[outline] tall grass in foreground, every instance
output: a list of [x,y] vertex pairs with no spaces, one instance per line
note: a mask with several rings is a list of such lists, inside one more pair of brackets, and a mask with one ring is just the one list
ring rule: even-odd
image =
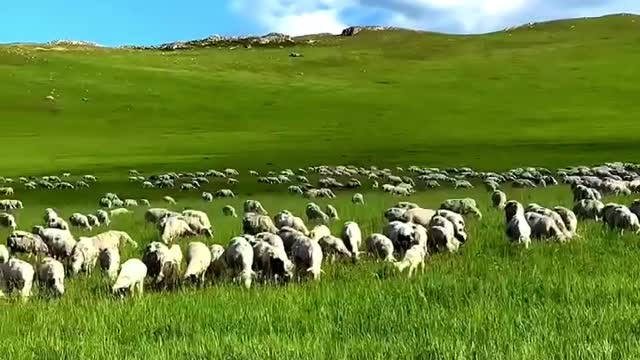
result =
[[[248,291],[225,282],[198,289],[187,286],[170,294],[147,291],[143,298],[118,300],[109,295],[108,284],[97,271],[91,278],[69,279],[65,296],[57,301],[36,296],[25,303],[14,301],[0,301],[0,336],[3,340],[2,359],[115,358],[122,359],[215,358],[367,358],[439,358],[536,359],[565,358],[635,358],[640,356],[640,289],[639,240],[636,236],[611,234],[596,223],[579,223],[580,238],[567,245],[536,243],[528,250],[510,246],[505,239],[503,214],[488,207],[488,194],[479,190],[437,190],[408,198],[426,207],[435,207],[446,197],[474,196],[480,203],[485,216],[482,221],[468,220],[471,241],[457,254],[432,256],[425,273],[410,280],[400,276],[388,265],[368,259],[354,266],[347,262],[323,266],[326,272],[319,283],[295,283],[285,286],[257,285]],[[43,208],[53,206],[66,216],[75,211],[93,212],[102,190],[99,185],[93,190],[73,192],[23,193],[27,207],[17,216],[23,229],[40,222]],[[382,211],[399,199],[380,193],[365,193],[366,206],[353,206],[345,192],[333,201],[343,220],[357,220],[366,235],[383,230]],[[240,219],[222,218],[220,208],[228,203],[240,208],[245,197],[208,204],[196,199],[198,194],[176,193],[178,210],[187,206],[207,211],[215,227],[215,242],[225,244],[234,235],[240,233]],[[544,205],[571,204],[569,189],[558,187],[544,190],[509,190],[509,196],[524,202],[535,201]],[[142,246],[158,236],[153,226],[144,224],[141,208],[134,215],[115,218],[111,228],[128,231]],[[286,208],[301,215],[307,200],[283,194],[254,195],[273,213]],[[127,197],[147,197],[159,206],[160,192],[138,190],[134,185],[123,184],[113,189]],[[123,259],[141,255],[142,248],[124,250]],[[334,232],[341,228],[341,222],[333,225]],[[74,231],[77,237],[86,233]]]

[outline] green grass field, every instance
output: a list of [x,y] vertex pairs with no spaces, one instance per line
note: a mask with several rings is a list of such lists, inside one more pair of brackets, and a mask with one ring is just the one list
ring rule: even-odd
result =
[[[72,212],[94,212],[103,193],[110,191],[128,198],[147,198],[158,207],[164,194],[177,197],[177,211],[187,206],[207,211],[214,225],[217,243],[225,244],[241,230],[239,219],[222,218],[221,207],[229,202],[239,209],[244,198],[259,199],[272,214],[286,208],[301,215],[307,200],[284,193],[287,186],[258,186],[249,176],[241,176],[237,199],[204,204],[197,193],[144,189],[126,180],[129,167],[149,173],[231,167],[264,171],[323,164],[454,166],[464,165],[497,170],[526,165],[556,167],[618,160],[637,161],[640,129],[637,85],[640,78],[640,17],[615,16],[596,19],[555,22],[495,34],[462,36],[394,31],[362,34],[352,38],[325,38],[315,45],[284,49],[209,49],[170,53],[113,49],[41,49],[31,46],[0,46],[0,117],[4,122],[1,176],[96,173],[101,180],[89,190],[25,191],[16,182],[16,196],[26,207],[15,214],[21,229],[40,223],[44,208],[54,207],[67,218]],[[615,359],[640,357],[640,239],[632,235],[618,236],[589,221],[579,225],[580,238],[566,245],[535,243],[528,251],[510,246],[503,233],[503,214],[488,208],[489,194],[484,191],[441,189],[421,192],[407,199],[432,208],[446,198],[470,196],[478,200],[485,215],[482,221],[469,220],[470,241],[458,254],[433,256],[424,275],[408,280],[387,265],[370,260],[326,266],[322,281],[278,287],[259,285],[248,291],[227,283],[169,293],[147,292],[143,298],[120,301],[109,295],[109,285],[97,272],[90,278],[70,279],[63,299],[49,300],[36,296],[27,302],[0,301],[0,337],[3,343],[2,359],[67,359],[354,358]],[[341,192],[333,202],[344,220],[357,220],[366,235],[383,229],[382,211],[400,199],[380,192],[365,192],[366,207],[352,206],[349,192]],[[506,189],[510,199],[547,205],[571,205],[571,193],[566,185],[547,189],[524,190]],[[144,224],[141,208],[134,215],[116,218],[110,228],[128,231],[141,245],[157,239],[155,228]],[[122,258],[141,256],[140,250],[127,249]],[[207,191],[227,187],[220,181],[207,185]],[[288,58],[290,51],[302,52],[303,58]],[[56,101],[44,100],[53,93]]]

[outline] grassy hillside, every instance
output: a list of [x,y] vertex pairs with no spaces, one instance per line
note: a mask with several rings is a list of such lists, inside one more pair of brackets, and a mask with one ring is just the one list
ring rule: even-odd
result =
[[[471,165],[483,168],[500,168],[524,164],[553,166],[609,160],[631,160],[638,143],[640,108],[636,90],[640,75],[640,20],[633,16],[615,16],[596,19],[555,22],[479,36],[456,36],[402,31],[364,32],[352,38],[321,37],[316,44],[284,49],[209,49],[169,53],[111,49],[42,49],[32,46],[0,46],[0,113],[5,127],[1,135],[4,153],[0,174],[44,173],[60,169],[109,171],[112,167],[175,168],[231,165],[257,168],[318,163]],[[302,53],[303,58],[288,58],[290,50]],[[56,101],[44,100],[53,93]]]

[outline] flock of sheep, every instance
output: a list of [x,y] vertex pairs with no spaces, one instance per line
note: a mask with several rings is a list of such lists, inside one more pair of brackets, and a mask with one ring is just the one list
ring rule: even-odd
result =
[[[331,204],[323,208],[313,202],[306,204],[304,219],[284,209],[272,217],[258,200],[245,200],[241,223],[242,235],[232,238],[226,247],[195,241],[188,244],[184,255],[178,240],[193,236],[214,237],[214,229],[206,212],[189,209],[177,213],[164,208],[151,208],[148,200],[121,199],[117,194],[108,193],[98,201],[101,209],[92,214],[73,213],[67,221],[50,208],[44,210],[43,223],[29,231],[19,230],[12,212],[23,207],[22,201],[12,199],[0,200],[0,206],[10,212],[0,213],[0,225],[11,229],[6,246],[0,245],[0,298],[16,293],[23,298],[30,297],[35,279],[43,290],[59,296],[63,295],[65,278],[91,273],[98,266],[109,280],[113,294],[142,293],[145,285],[162,290],[172,289],[184,282],[200,285],[227,277],[247,288],[256,280],[267,283],[283,283],[291,280],[320,279],[323,264],[345,258],[356,264],[364,253],[391,264],[410,277],[420,268],[424,271],[426,259],[439,252],[456,252],[469,240],[465,220],[466,215],[483,219],[474,198],[448,199],[437,209],[428,209],[403,200],[382,213],[388,221],[381,231],[364,237],[359,225],[352,221],[345,221],[339,234],[333,234],[327,225],[341,220],[337,211]],[[288,185],[287,191],[311,198],[320,197],[334,198],[336,190],[361,188],[365,177],[372,186],[399,196],[409,195],[419,188],[431,188],[450,182],[454,188],[473,187],[472,182],[481,183],[490,191],[492,206],[505,212],[505,235],[511,242],[528,247],[532,239],[565,242],[577,236],[578,219],[601,221],[612,230],[640,232],[640,199],[627,206],[613,203],[602,204],[602,194],[627,195],[640,191],[640,165],[613,163],[594,167],[579,167],[557,170],[556,175],[564,184],[570,184],[574,200],[574,209],[558,206],[550,209],[537,204],[524,205],[508,198],[501,188],[509,184],[515,188],[552,186],[559,183],[549,170],[538,168],[513,169],[504,173],[478,172],[468,168],[452,169],[397,168],[395,172],[415,174],[398,176],[388,169],[324,166],[298,170],[297,177],[291,169],[261,177],[254,170],[249,173],[264,184],[300,183]],[[144,221],[158,228],[158,238],[143,248],[142,257],[128,259],[121,263],[120,251],[123,246],[139,247],[125,231],[109,230],[94,236],[75,238],[71,231],[73,227],[91,230],[96,227],[109,226],[112,217],[133,213],[127,208],[145,205]],[[221,172],[213,171],[191,174],[164,174],[147,178],[132,170],[130,179],[158,187],[174,187],[176,180],[182,180],[181,189],[199,188],[203,178],[238,176],[239,171],[228,169]],[[217,197],[235,197],[230,189],[221,189],[215,194],[204,192],[201,197],[208,202]],[[306,176],[310,171],[320,175],[317,187],[312,186]],[[351,201],[358,206],[366,203],[362,193],[354,193]],[[20,178],[26,189],[45,180]],[[223,209],[224,216],[238,216],[235,209],[227,204]],[[19,253],[36,259],[36,266],[18,258]],[[14,189],[5,185],[0,191],[8,197],[14,194]],[[47,182],[54,184],[64,183],[58,177],[47,177]],[[95,176],[86,175],[82,181],[96,182]],[[177,201],[165,195],[164,200],[172,205]],[[349,178],[343,184],[336,178]]]

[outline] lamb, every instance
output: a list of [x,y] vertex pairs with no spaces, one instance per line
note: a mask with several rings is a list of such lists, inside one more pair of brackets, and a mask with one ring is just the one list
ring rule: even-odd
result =
[[509,209],[508,213],[505,210],[505,216],[507,217],[506,234],[510,241],[517,244],[524,244],[525,248],[528,248],[531,241],[531,235],[532,231],[530,226],[525,217],[524,209],[520,203],[516,201],[511,201],[508,203]]
[[244,203],[244,212],[247,213],[255,213],[261,215],[268,215],[268,213],[259,201],[255,200],[246,200]]
[[69,223],[73,226],[75,226],[83,228],[89,231],[93,230],[92,229],[92,225],[91,227],[88,217],[82,214],[78,213],[74,213],[70,216],[69,221]]
[[209,219],[207,214],[201,211],[195,210],[186,210],[181,213],[185,218],[189,224],[192,230],[199,234],[205,235],[210,238],[213,238],[213,233],[212,226]]
[[241,237],[235,237],[230,242],[224,254],[224,260],[227,268],[231,270],[234,282],[241,282],[246,289],[251,287],[252,278],[256,276],[252,269],[253,266],[254,256],[253,248],[245,238]]
[[494,208],[500,209],[504,209],[506,205],[507,201],[507,197],[505,193],[500,190],[496,190],[492,192],[491,198],[492,204]]
[[338,213],[335,207],[329,204],[326,207],[326,214],[329,216],[330,220],[340,220]]
[[138,248],[138,244],[131,238],[129,234],[123,231],[110,230],[105,232],[101,233],[89,238],[93,243],[95,247],[98,251],[111,248],[115,249],[119,249],[123,244],[129,244],[134,248]]
[[144,282],[147,272],[147,267],[141,260],[133,258],[124,262],[121,267],[117,278],[114,285],[112,287],[112,291],[114,295],[120,295],[122,298],[126,292],[129,292],[132,296],[137,292],[139,296],[142,296],[144,288]]
[[336,237],[329,235],[319,238],[317,241],[321,248],[323,253],[327,256],[329,263],[334,263],[337,255],[343,256],[349,258],[353,258],[353,255],[342,240]]
[[92,238],[81,237],[72,250],[71,259],[71,275],[74,276],[81,272],[91,275],[98,259],[99,251],[96,247]]
[[364,198],[362,194],[360,193],[355,193],[352,197],[352,203],[358,205],[363,205],[364,203]]
[[65,259],[71,256],[72,251],[76,244],[76,241],[68,230],[64,230],[51,228],[46,229],[40,226],[37,226],[33,228],[35,234],[39,235],[49,248],[49,253],[53,258],[60,259]]
[[198,242],[191,242],[188,246],[186,259],[187,263],[187,267],[183,278],[186,280],[190,280],[195,283],[200,285],[204,283],[206,273],[211,263],[212,258],[212,254],[209,248],[204,243]]
[[401,218],[401,221],[408,222],[426,227],[427,227],[431,218],[435,215],[436,211],[430,209],[416,208],[412,208],[405,211]]
[[307,274],[315,280],[319,280],[321,272],[323,272],[321,268],[323,257],[322,249],[318,243],[310,239],[303,236],[295,241],[292,248],[293,261],[300,280],[303,274]]
[[471,198],[465,198],[461,199],[450,199],[445,201],[441,204],[440,209],[449,210],[458,213],[462,215],[471,214],[475,215],[478,219],[482,219],[482,215],[478,208],[475,200]]
[[201,194],[201,198],[206,202],[212,202],[214,197],[212,196],[214,195],[208,192],[204,192]]
[[18,291],[19,296],[24,300],[31,296],[32,292],[31,293],[35,272],[33,266],[26,262],[12,257],[7,263],[0,264],[0,297],[10,295],[14,289]]
[[317,204],[313,203],[308,203],[305,210],[306,215],[309,221],[316,224],[328,224],[330,217],[324,212],[321,209]]
[[229,189],[220,189],[213,195],[217,198],[235,198],[235,194]]
[[370,235],[367,239],[367,248],[369,253],[374,255],[388,262],[395,262],[396,260],[393,255],[394,247],[392,241],[384,235],[375,233]]
[[352,256],[352,260],[355,264],[359,259],[359,249],[361,245],[362,241],[362,233],[358,224],[352,221],[349,221],[344,224],[342,229],[341,238],[345,245],[347,249],[351,252]]
[[177,203],[175,199],[173,197],[169,196],[165,196],[164,195],[163,200],[169,204],[174,205]]
[[244,215],[242,222],[243,229],[244,233],[251,235],[255,235],[259,233],[266,232],[277,234],[278,230],[269,216],[253,213],[249,212]]
[[309,236],[312,240],[317,242],[320,238],[331,235],[331,232],[329,228],[325,225],[316,225],[310,232]]
[[176,239],[180,237],[192,236],[196,236],[198,234],[192,230],[191,226],[188,220],[183,216],[177,215],[179,216],[168,216],[162,219],[158,227],[160,231],[162,243],[163,242],[168,245]]
[[[257,241],[253,246],[253,252],[254,256],[253,265],[256,270],[261,272],[264,279],[270,279],[288,281],[292,276],[293,263],[288,258],[285,252],[283,245],[279,246],[275,246],[265,241]],[[267,234],[271,237],[277,237],[277,235]]]
[[425,262],[425,258],[427,254],[425,246],[419,245],[414,245],[407,250],[402,260],[398,262],[394,263],[394,265],[401,274],[404,270],[408,268],[408,278],[412,277],[413,273],[421,266],[423,274],[426,266]]
[[7,239],[7,248],[11,254],[24,253],[28,254],[30,256],[33,254],[45,254],[49,253],[49,248],[39,235],[34,234],[22,231],[14,231]]
[[0,213],[0,227],[2,227],[9,228],[11,231],[15,231],[17,226],[15,219],[15,218],[12,214],[4,213]]
[[581,219],[592,219],[598,221],[602,216],[602,212],[604,208],[604,204],[599,200],[587,199],[582,199],[575,203],[573,210],[576,216]]
[[446,251],[452,253],[458,251],[462,243],[459,239],[455,237],[455,226],[450,220],[442,216],[436,215],[430,221],[428,228],[428,247],[434,252],[442,252]]
[[62,263],[50,257],[45,257],[38,267],[38,278],[40,285],[52,293],[57,296],[62,296],[65,291],[64,284],[65,272]]
[[112,282],[116,279],[120,265],[120,256],[118,248],[115,248],[104,248],[100,250],[98,255],[99,263],[101,269],[107,276]]
[[274,218],[274,223],[277,228],[281,228],[285,226],[293,228],[301,232],[308,237],[309,231],[301,218],[295,216],[289,212],[285,210],[277,214]]

